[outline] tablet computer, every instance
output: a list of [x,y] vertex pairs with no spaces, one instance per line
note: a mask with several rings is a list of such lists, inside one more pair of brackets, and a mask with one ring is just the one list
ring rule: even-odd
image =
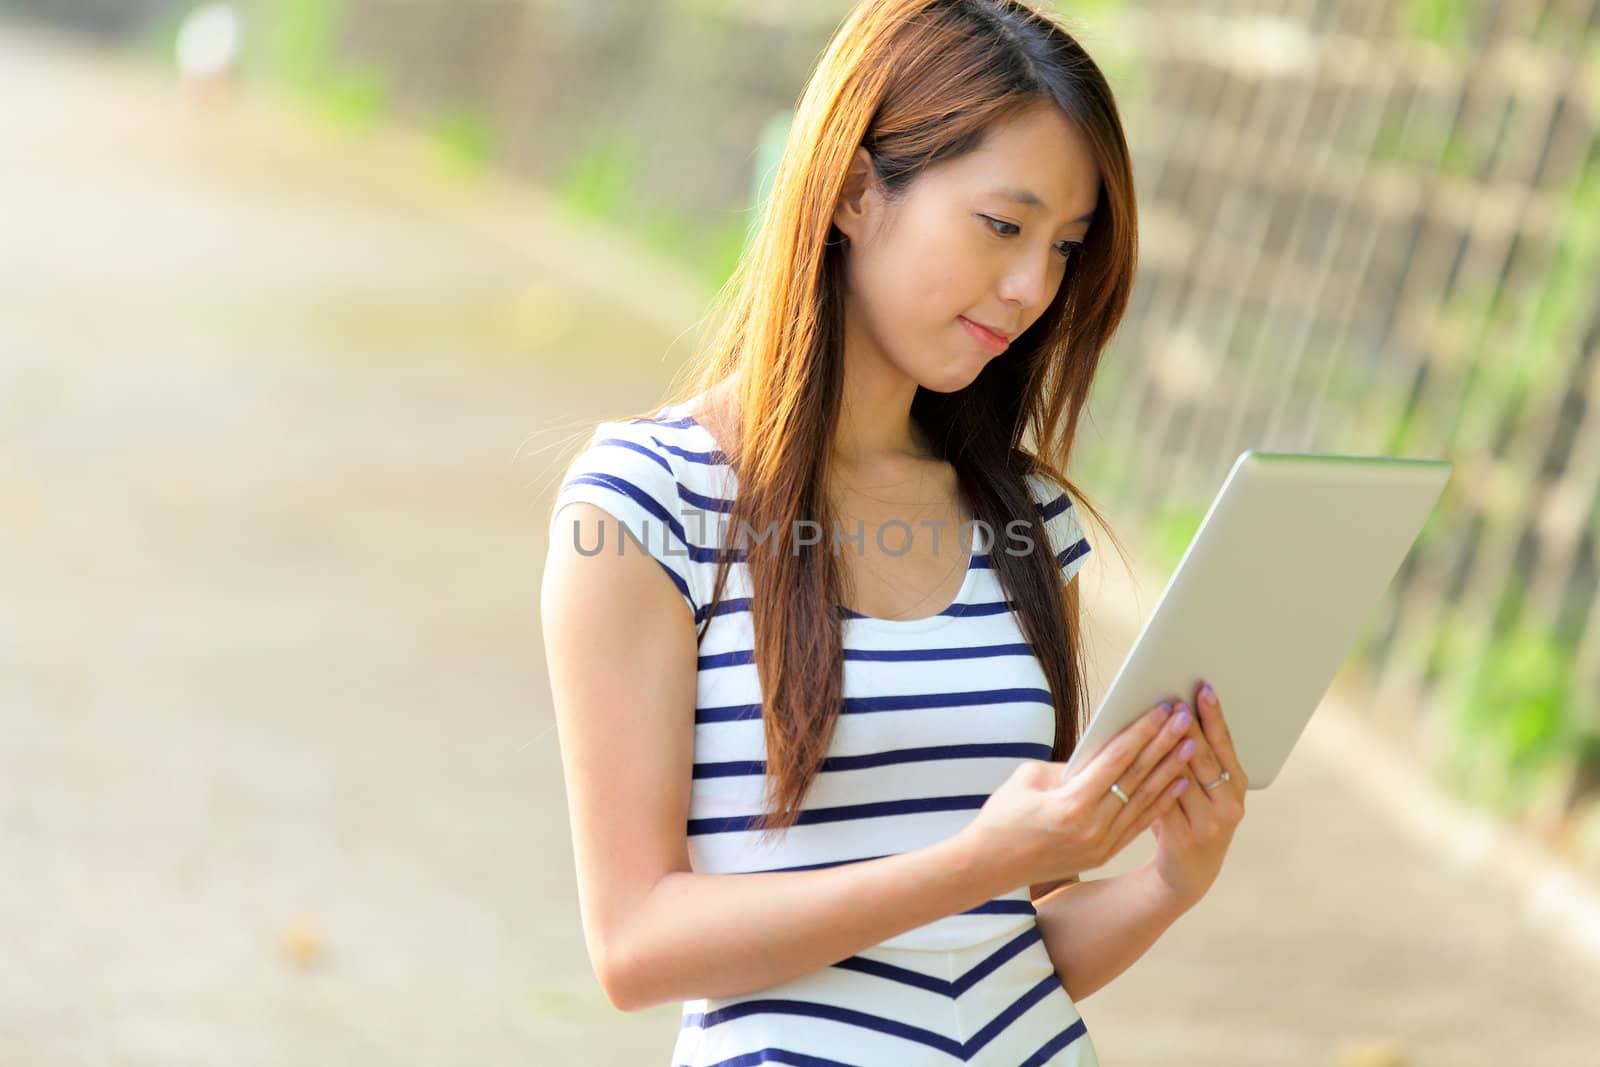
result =
[[1141,714],[1173,694],[1192,704],[1199,680],[1209,681],[1218,693],[1239,760],[1254,790],[1271,784],[1427,520],[1450,478],[1451,464],[1445,460],[1245,451],[1239,455],[1133,646],[1108,687],[1062,774],[1070,775]]

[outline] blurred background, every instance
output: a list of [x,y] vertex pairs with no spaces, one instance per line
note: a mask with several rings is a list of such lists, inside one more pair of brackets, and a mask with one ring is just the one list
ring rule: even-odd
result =
[[[793,105],[845,0],[240,0],[0,0],[0,863],[0,1064],[666,1064],[679,1007],[620,1014],[599,993],[584,951],[537,615],[546,510],[557,478],[596,420],[653,403],[689,355],[755,217]],[[1082,1005],[1106,1064],[1593,1064],[1600,1032],[1600,0],[1065,0],[1052,6],[1108,72],[1133,146],[1144,230],[1133,306],[1105,361],[1072,471],[1139,557],[1131,579],[1103,548],[1085,568],[1087,624],[1105,682],[1242,448],[1450,458],[1455,476],[1278,783],[1256,795],[1219,886],[1123,978]]]

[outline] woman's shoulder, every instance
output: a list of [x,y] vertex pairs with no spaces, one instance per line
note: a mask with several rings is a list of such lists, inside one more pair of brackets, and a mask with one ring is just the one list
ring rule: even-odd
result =
[[[602,509],[621,526],[601,531],[606,541],[631,537],[651,554],[672,579],[687,603],[698,613],[700,606],[698,567],[703,561],[703,535],[692,518],[698,494],[690,486],[700,481],[693,468],[703,457],[691,430],[694,423],[663,416],[600,421],[595,426],[587,441],[563,472],[550,513],[551,541],[566,528],[557,523],[564,506],[582,501]],[[613,553],[619,549],[603,542],[597,547]]]
[[1074,577],[1092,549],[1078,520],[1078,512],[1069,490],[1052,475],[1042,471],[1032,471],[1025,475],[1033,497],[1040,510],[1050,548],[1065,581]]
[[583,446],[567,465],[557,492],[557,499],[581,486],[596,485],[624,494],[645,505],[646,498],[660,505],[671,504],[677,471],[670,449],[658,430],[661,424],[657,420],[621,419],[601,421],[594,426]]

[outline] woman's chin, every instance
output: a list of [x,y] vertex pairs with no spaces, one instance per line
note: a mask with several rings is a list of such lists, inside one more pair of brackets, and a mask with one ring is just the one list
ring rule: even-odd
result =
[[945,394],[959,392],[973,383],[991,358],[985,354],[977,357],[968,356],[951,360],[947,364],[924,376],[919,381],[920,386],[930,391]]

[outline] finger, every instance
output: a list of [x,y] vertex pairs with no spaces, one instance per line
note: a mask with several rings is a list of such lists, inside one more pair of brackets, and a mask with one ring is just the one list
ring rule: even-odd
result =
[[1066,779],[1066,783],[1076,783],[1096,796],[1108,794],[1111,785],[1122,777],[1139,753],[1158,733],[1168,714],[1159,706],[1152,709],[1120,732],[1095,755],[1081,771]]
[[1178,802],[1181,793],[1195,787],[1185,777],[1179,776],[1162,793],[1155,804],[1146,809],[1143,815],[1126,829],[1118,840],[1112,854],[1118,854],[1146,831],[1158,820],[1171,811]]
[[1179,798],[1178,807],[1187,818],[1191,828],[1197,828],[1206,824],[1207,820],[1217,817],[1212,809],[1211,792],[1203,788],[1204,782],[1213,779],[1201,779],[1194,771],[1192,760],[1186,770],[1190,785]]
[[1127,825],[1137,822],[1144,812],[1157,803],[1166,789],[1182,776],[1188,760],[1193,755],[1194,743],[1191,739],[1184,739],[1182,743],[1165,754],[1158,765],[1140,784],[1129,805],[1111,821],[1107,835],[1114,840],[1119,838]]
[[[1196,717],[1187,735],[1197,742],[1197,750],[1189,765],[1197,782],[1201,784],[1215,781],[1221,775],[1222,765],[1200,721]],[[1187,705],[1180,701],[1178,705],[1179,710],[1187,710]]]
[[[1111,826],[1128,809],[1138,810],[1148,794],[1141,794],[1144,785],[1164,757],[1183,740],[1186,734],[1194,729],[1192,711],[1181,715],[1173,713],[1150,741],[1140,751],[1134,761],[1116,783],[1129,798],[1127,805],[1108,788],[1097,806],[1096,813],[1098,825]],[[1165,701],[1160,707],[1167,710],[1172,704]]]
[[[1141,754],[1140,760],[1124,779],[1124,789],[1131,793],[1130,802],[1119,810],[1112,810],[1102,823],[1110,837],[1116,838],[1122,827],[1159,799],[1161,791],[1180,774],[1187,758],[1192,755],[1193,744],[1185,736],[1193,726],[1188,713],[1175,714]],[[1177,751],[1184,746],[1190,746],[1183,753]]]
[[1216,756],[1232,777],[1243,781],[1245,777],[1237,756],[1233,741],[1218,698],[1207,682],[1202,685],[1197,695],[1198,718]]

